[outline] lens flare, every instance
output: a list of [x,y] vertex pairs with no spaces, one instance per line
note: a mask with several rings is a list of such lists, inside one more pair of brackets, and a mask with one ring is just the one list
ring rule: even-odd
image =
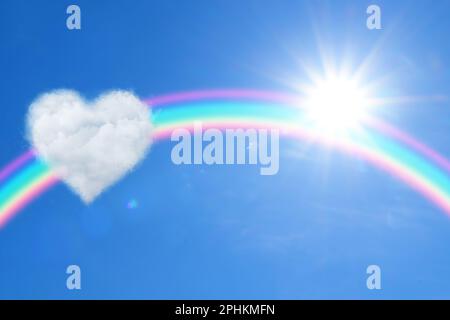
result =
[[137,200],[135,199],[131,199],[127,204],[127,208],[131,210],[136,209],[138,208],[139,204]]

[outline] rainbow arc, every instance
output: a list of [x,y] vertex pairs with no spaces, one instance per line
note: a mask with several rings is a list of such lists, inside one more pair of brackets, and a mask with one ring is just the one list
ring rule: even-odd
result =
[[[372,165],[390,174],[403,182],[450,216],[450,162],[436,151],[408,134],[379,119],[368,117],[364,120],[362,130],[343,137],[332,137],[314,129],[305,119],[302,107],[302,99],[297,96],[275,92],[251,90],[207,90],[179,93],[152,98],[145,101],[152,110],[152,122],[155,128],[154,139],[160,141],[169,138],[173,130],[180,128],[192,129],[196,123],[201,122],[203,128],[256,128],[279,129],[281,135],[304,142],[320,144],[363,159]],[[20,156],[0,170],[0,227],[4,225],[29,204],[60,181],[47,165],[37,158],[33,151],[29,151]]]

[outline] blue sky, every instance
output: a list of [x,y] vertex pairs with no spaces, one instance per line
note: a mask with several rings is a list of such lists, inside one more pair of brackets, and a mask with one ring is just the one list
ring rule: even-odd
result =
[[[280,172],[274,177],[262,177],[254,166],[174,166],[170,160],[171,142],[157,144],[139,168],[87,207],[63,185],[59,185],[33,203],[0,232],[0,298],[140,298],[158,299],[271,298],[276,299],[321,298],[450,298],[449,255],[450,219],[402,183],[359,160],[320,148],[305,149],[299,142],[281,140]],[[0,163],[5,164],[29,148],[25,136],[25,114],[30,103],[41,93],[59,88],[75,89],[90,99],[109,89],[127,89],[144,98],[182,90],[217,88],[249,88],[292,92],[298,84],[308,80],[302,64],[320,72],[322,64],[319,47],[338,65],[348,60],[355,68],[373,54],[366,77],[367,81],[378,83],[376,95],[382,97],[448,95],[450,82],[449,1],[372,1],[382,8],[383,31],[368,31],[365,11],[370,1],[229,1],[76,1],[82,12],[82,31],[68,31],[65,24],[68,1],[4,1],[0,2],[0,82],[0,138],[2,142]],[[448,100],[421,99],[407,104],[390,105],[379,111],[385,119],[411,133],[448,157],[450,153],[448,140],[450,109]],[[382,272],[382,291],[371,291],[366,288],[366,267],[372,264],[380,265]],[[82,291],[66,290],[66,266],[78,264],[82,271]],[[126,205],[132,198],[138,202],[138,208],[129,211]]]

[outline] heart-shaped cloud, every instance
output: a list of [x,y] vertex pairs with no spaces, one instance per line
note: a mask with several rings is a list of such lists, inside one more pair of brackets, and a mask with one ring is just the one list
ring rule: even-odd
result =
[[29,140],[41,159],[48,163],[57,175],[75,191],[86,204],[92,202],[98,195],[125,175],[143,159],[151,144],[152,127],[149,108],[131,93],[124,91],[114,91],[102,96],[92,103],[87,103],[76,91],[62,90],[44,94],[31,104],[27,120]]

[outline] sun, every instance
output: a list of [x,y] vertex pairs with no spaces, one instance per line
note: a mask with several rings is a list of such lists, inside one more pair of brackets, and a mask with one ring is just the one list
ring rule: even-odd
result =
[[339,135],[348,134],[360,127],[362,120],[368,112],[369,100],[367,90],[360,86],[355,80],[350,77],[340,76],[329,76],[315,82],[315,84],[307,89],[306,92],[304,104],[306,112],[306,119],[313,128],[323,134],[328,134]]

